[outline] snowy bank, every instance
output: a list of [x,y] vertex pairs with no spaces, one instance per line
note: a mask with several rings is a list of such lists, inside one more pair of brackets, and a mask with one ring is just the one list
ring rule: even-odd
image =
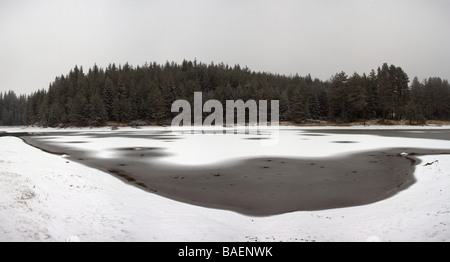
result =
[[129,185],[110,175],[67,160],[63,157],[48,154],[26,145],[19,138],[4,137],[0,139],[0,230],[0,241],[71,241],[75,240],[88,241],[362,241],[371,240],[394,241],[450,241],[450,155],[420,157],[422,163],[417,166],[415,174],[418,181],[407,190],[403,191],[391,198],[365,206],[310,212],[297,212],[269,217],[251,217],[227,211],[199,207],[170,200],[141,190]]

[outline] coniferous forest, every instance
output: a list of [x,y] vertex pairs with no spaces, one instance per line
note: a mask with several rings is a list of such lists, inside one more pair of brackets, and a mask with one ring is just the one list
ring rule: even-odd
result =
[[178,99],[188,100],[193,105],[194,92],[203,92],[203,101],[211,99],[220,100],[224,106],[226,100],[279,100],[280,120],[302,123],[318,120],[340,123],[378,119],[385,120],[408,120],[412,124],[423,124],[427,120],[450,120],[450,86],[447,80],[433,77],[420,81],[416,77],[411,81],[401,67],[385,64],[367,75],[355,73],[348,75],[343,72],[336,74],[326,81],[314,79],[310,76],[287,76],[262,72],[253,72],[238,65],[230,66],[223,64],[206,64],[195,61],[184,61],[180,64],[167,62],[163,65],[152,63],[134,67],[127,64],[118,66],[111,64],[105,69],[94,66],[86,71],[84,68],[75,66],[68,74],[57,77],[47,90],[39,90],[29,95],[17,95],[12,91],[0,94],[0,125],[81,126],[99,126],[108,122],[158,124],[170,123],[172,118],[179,113],[171,113],[171,104]]

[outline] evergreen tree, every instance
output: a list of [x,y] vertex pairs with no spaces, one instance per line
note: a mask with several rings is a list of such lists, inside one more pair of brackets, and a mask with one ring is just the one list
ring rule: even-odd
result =
[[393,118],[394,114],[394,102],[393,89],[391,81],[389,74],[389,67],[385,62],[382,67],[383,68],[378,68],[378,72],[377,77],[378,81],[378,88],[377,92],[379,95],[379,110],[383,119]]
[[306,120],[310,118],[309,106],[306,100],[302,94],[299,90],[295,90],[293,95],[290,101],[290,119],[296,123],[302,123]]
[[159,121],[165,117],[166,111],[164,107],[165,103],[164,99],[159,88],[155,86],[151,91],[150,97],[151,113],[151,118],[155,120],[156,124],[159,124]]
[[90,104],[89,121],[93,124],[91,125],[97,126],[103,124],[108,118],[107,119],[107,114],[104,103],[99,94],[94,94],[90,99]]
[[70,109],[70,121],[72,124],[79,125],[86,125],[88,121],[87,121],[85,109],[87,105],[87,101],[85,96],[80,92],[78,92],[74,98],[70,103],[69,107]]
[[360,119],[366,120],[366,111],[368,103],[367,102],[367,88],[365,87],[366,81],[366,76],[361,77],[357,73],[353,73],[355,74],[349,79],[348,84],[347,98],[348,110],[347,114],[349,118],[348,120],[353,121]]
[[111,78],[107,77],[105,81],[104,89],[102,94],[102,98],[104,102],[105,106],[105,108],[108,118],[108,120],[114,121],[115,120],[115,116],[113,116],[113,111],[114,105],[116,101],[117,95],[117,91],[115,86]]
[[0,92],[0,125],[4,125],[3,120],[3,115],[2,117],[3,109],[3,94],[4,93]]
[[347,75],[343,72],[341,72],[332,77],[328,93],[329,103],[329,117],[332,121],[334,120],[347,121]]
[[382,115],[382,113],[380,113],[379,106],[379,98],[380,100],[378,85],[378,79],[376,74],[374,70],[372,70],[367,78],[366,89],[367,87],[367,105],[366,114],[367,118],[371,119],[376,118]]
[[279,106],[280,120],[282,121],[286,121],[290,119],[290,102],[288,97],[287,92],[283,92],[280,97]]

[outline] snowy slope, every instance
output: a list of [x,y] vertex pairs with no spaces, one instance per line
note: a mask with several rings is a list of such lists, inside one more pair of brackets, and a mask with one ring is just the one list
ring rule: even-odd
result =
[[250,217],[228,211],[210,209],[177,202],[145,192],[135,187],[126,184],[108,174],[68,161],[62,157],[48,154],[24,144],[20,139],[9,137],[0,137],[0,241],[196,241],[362,241],[371,240],[394,241],[450,241],[450,156],[432,156],[420,157],[423,161],[416,169],[417,183],[393,197],[370,205],[312,212],[297,212],[269,217]]

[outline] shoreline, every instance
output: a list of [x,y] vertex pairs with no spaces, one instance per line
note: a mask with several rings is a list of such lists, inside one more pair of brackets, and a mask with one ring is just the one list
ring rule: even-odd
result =
[[[226,126],[196,126],[192,125],[187,127],[183,126],[173,127],[170,125],[148,125],[136,126],[124,124],[106,124],[99,126],[75,126],[53,127],[47,127],[30,125],[26,126],[22,125],[16,126],[0,126],[0,134],[6,135],[4,134],[11,132],[67,132],[104,130],[107,131],[135,130],[156,129],[170,130],[173,128],[176,130],[191,129],[195,130],[208,129],[206,130],[237,128],[270,128],[270,125],[266,127],[265,126],[259,127],[258,125],[252,126],[237,126],[235,125],[230,127]],[[450,122],[440,121],[430,121],[432,122],[422,125],[412,125],[404,123],[388,124],[368,123],[365,125],[361,122],[356,122],[345,124],[335,124],[331,123],[321,124],[297,124],[290,122],[281,122],[274,127],[281,129],[323,129],[328,129],[345,130],[350,129],[373,130],[405,130],[403,129],[412,130],[443,129],[450,129]]]

